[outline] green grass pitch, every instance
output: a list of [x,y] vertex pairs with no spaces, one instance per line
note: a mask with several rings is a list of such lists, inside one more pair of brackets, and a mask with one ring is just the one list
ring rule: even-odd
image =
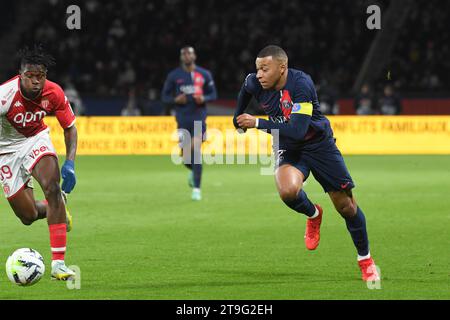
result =
[[[76,165],[78,183],[68,202],[74,217],[74,229],[68,236],[67,265],[79,265],[81,272],[81,289],[69,290],[64,282],[50,281],[50,250],[46,221],[42,220],[28,227],[21,224],[4,199],[0,203],[0,299],[387,299],[450,299],[449,275],[450,177],[450,156],[346,156],[347,164],[356,183],[355,196],[366,215],[372,254],[382,273],[381,289],[369,290],[361,279],[356,260],[356,253],[342,218],[334,210],[328,197],[313,179],[305,188],[310,198],[324,207],[324,214],[320,245],[316,251],[308,253],[303,242],[305,217],[291,211],[279,200],[272,176],[260,176],[258,165],[226,165],[204,166],[203,201],[192,203],[187,182],[188,171],[184,167],[172,165],[170,157],[130,156],[119,157],[79,156]],[[18,287],[8,281],[4,267],[8,255],[19,247],[31,247],[43,254],[48,269],[40,282],[31,287]],[[38,199],[43,193],[37,188]]]

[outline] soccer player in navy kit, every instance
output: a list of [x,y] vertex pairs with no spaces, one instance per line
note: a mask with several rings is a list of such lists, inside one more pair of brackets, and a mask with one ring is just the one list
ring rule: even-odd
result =
[[202,172],[201,155],[201,144],[205,139],[206,125],[205,121],[207,116],[206,103],[217,98],[217,94],[214,82],[210,72],[205,69],[200,67],[195,64],[196,56],[194,49],[188,46],[182,48],[180,51],[181,66],[175,69],[169,73],[163,87],[162,94],[162,99],[164,103],[175,104],[176,119],[178,126],[182,150],[186,150],[186,146],[190,146],[190,154],[183,153],[183,161],[185,166],[191,170],[188,183],[192,188],[192,200],[201,200],[201,193],[200,189]]
[[[284,203],[292,209],[307,216],[307,222],[304,239],[307,249],[314,250],[319,245],[321,220],[323,211],[320,206],[311,202],[302,188],[304,182],[311,172],[331,199],[336,209],[344,219],[358,253],[357,259],[364,281],[375,281],[380,280],[375,264],[370,254],[365,218],[352,193],[353,181],[347,169],[342,156],[336,145],[329,121],[319,110],[319,103],[313,82],[309,75],[301,71],[288,68],[288,56],[281,47],[270,45],[261,50],[256,59],[256,74],[252,73],[247,76],[238,97],[238,104],[233,121],[235,127],[243,129],[256,128],[267,131],[278,130],[279,138],[279,146],[274,146],[274,151],[277,155],[275,178],[279,194]],[[253,96],[261,104],[270,120],[256,118],[243,112]]]

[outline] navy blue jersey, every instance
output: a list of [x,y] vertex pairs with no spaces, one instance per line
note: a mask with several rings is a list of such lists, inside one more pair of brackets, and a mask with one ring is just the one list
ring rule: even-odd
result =
[[[175,104],[176,118],[178,122],[188,122],[198,120],[205,120],[207,112],[206,111],[206,102],[217,99],[217,95],[215,85],[211,73],[207,70],[198,66],[196,66],[193,72],[189,72],[180,67],[177,68],[171,71],[168,75],[163,88],[161,96],[164,103],[174,103],[174,98],[180,94],[184,93],[187,97],[187,103],[183,105]],[[203,95],[205,103],[200,105],[195,102],[193,98],[194,95]]]
[[[258,102],[269,117],[269,121],[261,119],[258,128],[270,130],[279,129],[280,145],[280,149],[296,150],[306,148],[328,137],[332,137],[333,133],[329,121],[320,111],[320,107],[317,95],[313,81],[309,75],[299,70],[289,68],[286,85],[280,90],[264,90],[256,77],[256,73],[252,73],[247,76],[243,85],[240,95],[252,95]],[[294,115],[302,116],[302,122],[291,121]],[[296,129],[303,129],[303,133],[297,133]],[[295,128],[300,125],[308,126],[304,128]],[[242,110],[242,105],[237,108]],[[249,100],[246,97],[243,101]]]

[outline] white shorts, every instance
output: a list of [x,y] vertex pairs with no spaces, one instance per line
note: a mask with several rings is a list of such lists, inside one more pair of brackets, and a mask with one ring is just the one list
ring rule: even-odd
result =
[[49,136],[48,132],[43,132],[35,136],[28,138],[27,140],[20,150],[16,152],[0,155],[0,181],[2,185],[5,196],[9,201],[11,199],[27,186],[32,188],[32,170],[42,157],[49,155],[57,157],[55,150]]

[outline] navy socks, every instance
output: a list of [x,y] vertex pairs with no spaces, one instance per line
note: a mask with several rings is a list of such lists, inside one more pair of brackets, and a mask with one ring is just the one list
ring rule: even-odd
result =
[[194,182],[194,188],[200,188],[201,182],[202,171],[201,156],[201,152],[200,150],[196,151],[191,151],[191,156],[190,161],[185,161],[184,164],[189,170],[192,170]]
[[292,201],[284,201],[290,208],[298,212],[306,215],[309,217],[313,216],[315,214],[316,208],[312,202],[308,199],[306,194],[302,189],[297,195],[296,199]]
[[357,250],[359,256],[367,256],[369,253],[369,244],[367,232],[366,227],[366,222],[365,217],[361,209],[357,206],[357,212],[355,216],[351,218],[345,218],[347,228],[350,233],[355,246]]

